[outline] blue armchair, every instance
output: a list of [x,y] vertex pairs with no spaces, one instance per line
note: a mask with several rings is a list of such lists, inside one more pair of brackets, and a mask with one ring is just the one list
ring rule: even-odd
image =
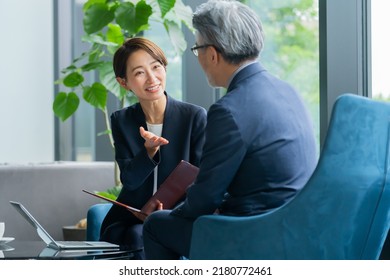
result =
[[86,240],[91,241],[98,241],[100,237],[100,231],[102,223],[105,217],[112,206],[112,204],[108,203],[99,203],[101,204],[96,204],[91,206],[88,210],[87,215],[87,221]]
[[390,219],[390,104],[376,101],[350,94],[346,94],[338,98],[334,106],[327,136],[315,171],[303,190],[287,204],[266,214],[244,217],[237,217],[217,215],[207,215],[199,217],[194,223],[190,255],[190,259],[378,259],[389,229]]

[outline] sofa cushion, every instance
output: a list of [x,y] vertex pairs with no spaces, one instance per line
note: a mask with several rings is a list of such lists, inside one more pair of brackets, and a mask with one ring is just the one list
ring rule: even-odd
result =
[[5,222],[5,236],[15,237],[18,240],[40,240],[33,227],[26,222],[9,203],[10,200],[21,202],[41,224],[49,233],[54,238],[58,240],[63,240],[62,226],[73,225],[86,216],[90,206],[100,201],[82,192],[82,188],[92,191],[102,191],[114,186],[114,162],[53,162],[51,163],[11,164],[0,164],[0,220]]

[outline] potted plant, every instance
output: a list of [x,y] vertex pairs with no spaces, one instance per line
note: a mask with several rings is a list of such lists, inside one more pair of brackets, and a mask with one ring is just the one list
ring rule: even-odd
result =
[[[192,8],[184,5],[181,0],[135,0],[131,1],[119,0],[88,0],[83,7],[83,25],[85,33],[82,40],[90,43],[90,48],[79,57],[75,58],[69,66],[62,70],[63,76],[55,83],[64,85],[69,91],[62,91],[57,94],[53,103],[53,110],[55,114],[61,121],[65,121],[75,113],[79,105],[81,99],[99,110],[105,115],[106,130],[99,133],[99,135],[108,135],[111,146],[114,147],[107,108],[107,100],[108,94],[113,94],[118,100],[121,108],[135,102],[135,96],[121,88],[116,81],[112,66],[112,57],[117,48],[128,38],[142,35],[142,32],[150,28],[149,21],[155,21],[160,23],[165,27],[176,53],[181,54],[186,48],[186,43],[181,28],[182,23],[192,31],[191,19],[192,15]],[[120,191],[121,185],[119,177],[119,168],[115,162],[115,187],[99,193],[115,200]],[[87,85],[85,77],[91,71],[97,71],[99,80]]]

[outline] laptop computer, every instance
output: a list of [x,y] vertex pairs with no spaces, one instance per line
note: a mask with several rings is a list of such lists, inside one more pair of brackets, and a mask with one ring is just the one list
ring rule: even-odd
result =
[[39,237],[46,243],[48,247],[58,250],[92,250],[97,249],[95,250],[102,249],[119,249],[119,245],[113,244],[108,242],[100,241],[55,241],[49,234],[30,213],[20,202],[10,201],[11,204],[26,220],[28,222],[35,228],[37,232]]

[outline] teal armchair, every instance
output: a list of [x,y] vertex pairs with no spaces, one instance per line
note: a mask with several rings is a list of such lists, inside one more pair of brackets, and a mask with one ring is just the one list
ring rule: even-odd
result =
[[216,215],[207,215],[199,217],[194,223],[190,255],[190,259],[314,259],[378,259],[389,229],[390,217],[390,104],[350,94],[346,94],[338,98],[334,106],[326,139],[315,171],[302,191],[286,205],[262,215],[239,217]]
[[101,204],[96,204],[91,206],[88,211],[87,214],[87,223],[86,240],[91,241],[98,241],[100,237],[100,231],[102,223],[105,217],[112,206],[112,204],[108,203],[99,203]]

